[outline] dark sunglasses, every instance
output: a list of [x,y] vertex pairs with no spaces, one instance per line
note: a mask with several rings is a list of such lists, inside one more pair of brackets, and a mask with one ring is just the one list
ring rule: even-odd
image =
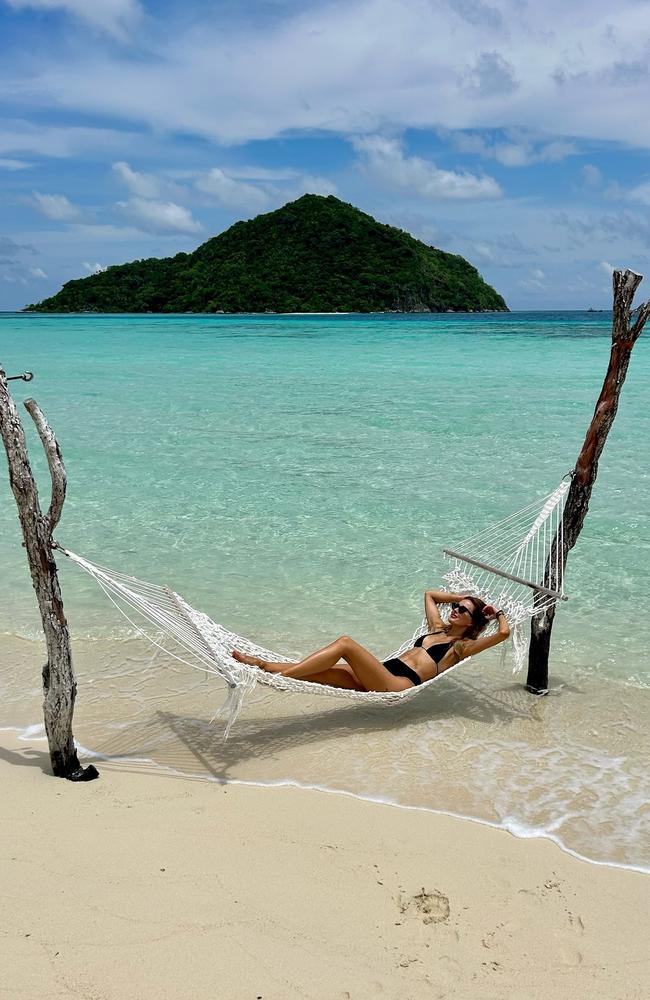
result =
[[451,609],[459,612],[460,613],[466,613],[472,617],[473,617],[473,612],[468,608],[458,603],[452,602],[451,605]]

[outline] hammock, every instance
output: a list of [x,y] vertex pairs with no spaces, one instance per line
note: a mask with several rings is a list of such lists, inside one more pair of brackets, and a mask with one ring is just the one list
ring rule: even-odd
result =
[[[399,692],[356,691],[283,676],[233,660],[232,649],[269,661],[290,662],[289,658],[253,643],[250,639],[235,634],[192,607],[169,588],[102,567],[60,546],[57,547],[74,563],[91,576],[130,624],[153,644],[189,666],[219,676],[229,687],[228,697],[215,717],[226,716],[225,739],[241,710],[245,697],[259,684],[278,691],[307,693],[387,706],[402,704],[431,686],[437,678]],[[516,671],[522,667],[525,655],[523,624],[534,614],[543,612],[564,597],[562,575],[563,511],[569,481],[565,478],[554,492],[492,527],[461,542],[455,548],[442,550],[453,565],[444,578],[449,590],[473,594],[505,611],[512,631]],[[183,651],[182,656],[169,650],[132,617],[133,613],[173,639]],[[426,617],[411,638],[386,658],[402,656],[428,628]],[[444,621],[450,609],[443,604],[440,609]],[[497,630],[494,622],[484,634]]]

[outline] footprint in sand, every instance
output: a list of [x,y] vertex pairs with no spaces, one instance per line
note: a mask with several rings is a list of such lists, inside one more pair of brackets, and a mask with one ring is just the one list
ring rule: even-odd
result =
[[583,960],[583,953],[570,942],[563,942],[560,948],[561,956],[564,964],[570,967],[576,967],[582,964]]
[[402,899],[399,904],[401,913],[411,912],[419,917],[424,924],[439,923],[447,921],[450,915],[450,907],[448,898],[436,890],[428,892],[423,888],[420,893],[408,898]]

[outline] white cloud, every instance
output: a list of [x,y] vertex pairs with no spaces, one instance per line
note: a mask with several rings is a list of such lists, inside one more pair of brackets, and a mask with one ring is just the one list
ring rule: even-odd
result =
[[360,157],[360,165],[365,172],[386,186],[405,190],[424,198],[435,200],[466,200],[499,198],[502,194],[500,186],[492,177],[475,175],[468,172],[455,172],[438,168],[434,163],[416,156],[405,156],[402,144],[395,139],[375,135],[353,139],[353,144]]
[[528,276],[521,279],[518,283],[518,287],[529,293],[536,294],[543,292],[547,292],[547,287],[545,282],[546,276],[545,272],[540,268],[532,268],[529,272]]
[[86,261],[85,260],[82,265],[84,270],[91,274],[97,274],[105,272],[108,268],[97,262],[93,263]]
[[582,167],[582,175],[585,186],[592,189],[596,189],[602,186],[603,182],[603,176],[600,170],[594,164],[587,164]]
[[525,291],[535,294],[536,293],[546,292],[546,288],[544,281],[534,276],[535,272],[533,271],[530,277],[521,279],[518,283],[518,287]]
[[650,205],[650,181],[646,181],[633,188],[628,192],[628,197],[633,200],[645,205]]
[[47,279],[47,274],[39,267],[29,267],[29,272],[34,278],[43,279]]
[[462,84],[473,97],[484,98],[508,95],[517,89],[519,85],[515,77],[514,67],[497,51],[484,51],[479,53],[472,68],[467,71],[462,78]]
[[[503,0],[491,7],[476,0],[454,0],[446,5],[415,0],[325,0],[302,8],[280,6],[274,19],[226,21],[226,14],[207,4],[188,26],[162,21],[164,29],[148,36],[146,58],[126,60],[110,48],[94,50],[80,42],[77,49],[39,53],[37,72],[16,57],[3,60],[0,83],[15,105],[109,115],[159,131],[180,131],[232,144],[272,137],[293,130],[319,130],[350,135],[416,128],[483,129],[528,127],[532,121],[540,132],[566,139],[593,138],[650,146],[650,119],[647,115],[647,39],[650,32],[650,4],[636,0],[579,0],[574,4],[552,0],[541,6],[536,0]],[[107,5],[74,0],[79,9],[94,11]]]
[[183,191],[180,186],[172,181],[154,174],[136,171],[125,161],[114,162],[112,168],[114,175],[124,184],[131,194],[139,197],[151,199],[160,199],[165,197],[176,198],[182,197]]
[[199,191],[210,196],[222,205],[234,209],[243,209],[247,211],[263,210],[270,204],[270,195],[259,187],[244,181],[236,180],[220,168],[215,167],[197,178],[196,186]]
[[132,170],[128,163],[120,161],[112,164],[112,169],[115,175],[123,182],[130,192],[137,196],[148,198],[156,198],[160,196],[161,192],[161,185],[158,179],[154,175],[139,172]]
[[103,154],[132,145],[138,138],[135,133],[116,130],[77,126],[49,126],[40,123],[36,125],[23,119],[5,119],[0,120],[0,154],[28,154],[56,158],[78,157],[84,154]]
[[616,268],[611,264],[607,261],[601,261],[599,264],[600,269],[604,271],[611,277],[613,273]]
[[125,39],[142,14],[142,9],[136,0],[7,0],[8,5],[17,10],[32,9],[47,11],[62,11],[118,38]]
[[[258,212],[271,209],[307,193],[326,195],[337,194],[336,185],[326,177],[306,174],[291,168],[280,168],[272,169],[248,167],[216,167],[195,177],[195,188],[228,209],[249,212]],[[250,183],[251,179],[258,183]]]
[[545,162],[557,162],[577,153],[577,148],[574,143],[557,140],[540,145],[537,149],[525,142],[515,142],[496,144],[489,152],[496,160],[506,166],[526,166],[534,163]]
[[30,163],[25,161],[9,158],[0,158],[0,169],[4,169],[10,171],[16,171],[28,169],[33,165]]
[[39,212],[46,217],[54,221],[72,222],[80,220],[83,216],[82,210],[76,206],[72,204],[66,196],[57,194],[46,194],[34,191],[32,195],[32,203]]
[[191,212],[184,207],[170,201],[164,202],[134,197],[125,202],[117,202],[118,208],[131,219],[134,224],[145,231],[156,233],[197,233],[202,231],[202,225],[192,217]]
[[268,168],[257,166],[240,165],[242,166],[228,166],[227,171],[229,176],[236,179],[249,180],[261,182],[267,181],[274,182],[290,181],[300,177],[300,172],[294,168],[289,167],[279,168]]
[[443,136],[450,139],[456,148],[463,152],[474,154],[495,160],[508,167],[522,167],[541,162],[557,162],[579,151],[573,142],[535,138],[521,130],[508,130],[505,139],[488,139],[478,133],[460,132],[447,132],[440,130]]

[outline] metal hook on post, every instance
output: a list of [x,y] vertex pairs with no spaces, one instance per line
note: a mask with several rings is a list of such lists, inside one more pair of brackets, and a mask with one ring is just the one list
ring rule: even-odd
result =
[[31,381],[34,377],[32,372],[28,371],[16,376],[7,376],[6,381],[18,380],[22,380],[26,382]]

